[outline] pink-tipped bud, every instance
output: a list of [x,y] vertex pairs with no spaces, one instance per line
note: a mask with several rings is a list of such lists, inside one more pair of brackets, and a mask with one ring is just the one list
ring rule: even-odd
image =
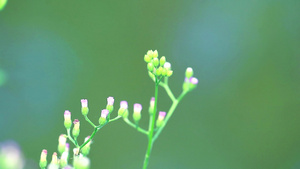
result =
[[199,84],[198,83],[198,79],[194,77],[193,77],[191,78],[190,79],[190,83],[194,84],[195,85]]
[[99,119],[99,123],[100,125],[104,125],[107,121],[107,116],[109,113],[110,112],[106,109],[103,109],[101,112],[101,117]]
[[126,101],[121,101],[120,103],[120,107],[124,109],[128,109],[128,102]]
[[51,164],[53,164],[57,165],[58,163],[57,153],[55,151],[52,156]]
[[65,151],[68,152],[69,152],[70,147],[69,143],[66,143],[66,146]]
[[112,97],[108,97],[107,100],[107,105],[113,105],[114,103],[114,98]]
[[47,165],[47,150],[45,149],[43,149],[41,153],[39,165],[40,165],[40,168],[45,168]]
[[134,112],[136,112],[140,113],[142,109],[142,105],[137,103],[135,104],[134,105]]
[[153,114],[154,109],[155,99],[154,97],[151,97],[149,109],[149,114]]
[[82,108],[87,107],[88,107],[88,100],[86,99],[81,99],[81,102]]
[[156,120],[156,125],[157,127],[161,127],[164,123],[164,119],[166,115],[166,112],[164,112],[160,111],[158,117],[157,122]]
[[164,120],[165,116],[166,116],[166,112],[160,111],[158,116],[158,120]]
[[68,110],[67,109],[64,113],[64,117],[65,121],[67,120],[71,120],[71,112]]
[[73,122],[74,126],[72,132],[73,137],[76,138],[79,136],[80,130],[80,121],[77,119],[76,118]]
[[84,116],[88,116],[87,115],[89,111],[88,106],[88,100],[86,99],[81,99],[81,104],[82,106],[81,111]]
[[79,130],[80,125],[80,121],[77,119],[76,118],[73,122],[74,126],[74,130],[75,129]]
[[133,105],[135,106],[134,107],[133,118],[136,123],[137,125],[140,119],[141,119],[141,115],[142,105],[137,103]]
[[101,117],[106,118],[109,113],[110,112],[106,109],[103,109],[101,112]]

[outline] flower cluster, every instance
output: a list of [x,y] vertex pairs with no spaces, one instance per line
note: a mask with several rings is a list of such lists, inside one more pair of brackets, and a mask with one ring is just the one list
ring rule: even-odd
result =
[[168,61],[167,63],[166,60],[165,56],[162,56],[159,60],[157,50],[153,51],[154,50],[149,50],[145,56],[144,55],[144,60],[147,64],[147,68],[149,72],[149,76],[152,78],[157,77],[159,78],[164,77],[170,77],[173,73],[173,71],[171,69],[171,65]]

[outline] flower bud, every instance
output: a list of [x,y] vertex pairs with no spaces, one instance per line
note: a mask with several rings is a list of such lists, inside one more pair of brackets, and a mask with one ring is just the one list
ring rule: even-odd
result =
[[158,56],[158,51],[156,49],[153,53],[153,58],[157,58]]
[[73,122],[74,126],[72,132],[73,137],[76,138],[79,136],[80,130],[80,121],[77,119],[76,118]]
[[67,109],[64,113],[64,125],[66,129],[70,129],[72,124],[71,117],[71,112],[68,110]]
[[171,64],[169,62],[165,62],[164,67],[165,68],[168,70],[172,69],[171,68]]
[[63,134],[62,133],[59,137],[59,138],[58,142],[59,140],[58,147],[58,152],[61,154],[65,151],[66,147],[67,136]]
[[162,71],[162,76],[167,76],[167,72],[169,71],[165,68],[163,68]]
[[81,99],[82,108],[81,109],[82,114],[85,116],[87,115],[89,111],[88,107],[88,103],[87,99]]
[[56,165],[58,165],[58,161],[57,154],[55,151],[52,156],[51,164]]
[[153,64],[156,68],[159,64],[159,62],[158,58],[154,58],[153,60]]
[[186,70],[185,75],[186,78],[191,78],[193,75],[193,69],[190,67],[189,66]]
[[147,65],[147,67],[148,71],[152,72],[154,68],[154,66],[152,62],[149,62]]
[[157,121],[156,122],[156,127],[161,127],[163,125],[164,121],[163,121],[166,115],[166,112],[164,112],[160,111],[158,117]]
[[[84,156],[87,156],[89,153],[90,151],[91,139],[86,145],[82,147],[81,152]],[[91,136],[88,136],[86,137],[84,142],[88,141],[90,137]]]
[[167,72],[167,76],[170,77],[173,73],[173,71],[172,70],[168,70]]
[[47,150],[45,149],[43,149],[40,157],[40,161],[39,164],[40,168],[45,168],[47,165]]
[[196,87],[198,83],[198,79],[194,77],[190,77],[192,78],[185,78],[185,80],[183,84],[183,91],[187,91],[192,90]]
[[107,116],[109,113],[110,112],[106,109],[103,109],[101,112],[101,117],[99,119],[99,123],[100,125],[104,125],[107,121]]
[[192,90],[196,87],[198,83],[198,79],[194,77],[191,77],[190,80],[190,90]]
[[74,168],[77,169],[89,169],[90,167],[90,162],[89,158],[88,158],[84,156],[78,156],[74,157]]
[[136,123],[138,123],[141,118],[141,115],[142,105],[137,103],[135,104],[134,105],[133,118]]
[[149,114],[153,114],[154,109],[155,99],[154,97],[151,97],[149,109]]
[[163,68],[161,67],[159,67],[156,71],[156,75],[159,76],[163,73],[162,72]]
[[147,53],[147,54],[152,60],[153,56],[153,51],[152,50],[148,50]]
[[118,111],[118,115],[124,117],[122,118],[127,118],[128,116],[128,105],[127,101],[121,101],[120,104],[120,109]]
[[164,57],[163,55],[160,59],[160,66],[164,66],[164,65],[166,61],[165,55]]
[[65,152],[62,153],[60,161],[60,167],[63,168],[68,165],[68,159],[69,153],[65,151]]
[[148,63],[151,61],[151,57],[146,54],[144,57],[144,61]]
[[106,109],[111,113],[113,110],[114,98],[112,97],[108,97],[107,100],[107,104]]

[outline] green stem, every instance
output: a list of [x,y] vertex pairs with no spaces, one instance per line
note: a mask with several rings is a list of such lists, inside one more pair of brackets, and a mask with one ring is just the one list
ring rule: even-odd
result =
[[96,132],[101,128],[95,127],[93,132],[88,140],[86,141],[80,146],[79,151],[95,136]]
[[120,116],[118,116],[114,118],[109,120],[109,122],[112,122],[117,120],[122,117]]
[[67,129],[67,135],[70,141],[77,147],[79,147],[78,143],[76,142],[75,141],[71,136],[70,131],[70,129]]
[[88,121],[95,129],[96,125],[94,125],[94,123],[88,119],[90,118],[86,117],[88,116],[86,115],[84,116],[86,121]]
[[135,128],[140,132],[147,135],[149,134],[149,132],[139,127],[135,124],[131,122],[128,118],[123,118],[124,121],[129,125],[134,128]]
[[155,121],[157,109],[158,93],[158,89],[159,83],[157,77],[155,79],[155,100],[153,113],[152,118],[151,125],[148,131],[149,131],[148,140],[148,145],[147,150],[145,156],[144,162],[143,169],[147,169],[148,163],[149,163],[149,159],[151,152],[153,144],[153,136],[155,124]]
[[158,129],[154,136],[153,141],[154,143],[155,141],[158,137],[166,125],[168,121],[174,112],[178,104],[185,95],[186,95],[187,91],[183,91],[179,97],[173,101],[173,103],[169,110],[162,126],[159,128]]

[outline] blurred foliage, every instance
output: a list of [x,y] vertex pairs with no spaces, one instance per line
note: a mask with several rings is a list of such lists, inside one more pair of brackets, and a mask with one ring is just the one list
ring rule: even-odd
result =
[[[60,134],[65,132],[63,125],[63,113],[67,108],[73,113],[73,117],[82,121],[81,140],[92,132],[92,128],[84,122],[80,112],[80,99],[85,98],[89,99],[90,117],[95,122],[99,119],[101,109],[105,108],[107,96],[114,96],[116,108],[119,101],[128,100],[131,110],[134,103],[141,103],[146,108],[154,90],[154,85],[148,77],[143,55],[149,49],[158,49],[159,53],[165,55],[172,64],[174,73],[169,83],[176,96],[180,93],[186,67],[193,67],[196,76],[199,80],[198,88],[185,97],[167,126],[155,144],[148,168],[196,169],[200,168],[211,169],[251,169],[255,168],[272,169],[299,169],[300,159],[300,113],[300,56],[300,0],[232,1],[207,1],[203,0],[173,1],[104,1],[54,0],[50,1],[32,0],[28,1],[9,1],[0,14],[0,67],[5,73],[6,81],[0,87],[0,126],[1,130],[0,141],[14,138],[20,145],[26,158],[38,162],[41,150],[45,148],[52,152],[57,151],[57,139]],[[141,168],[147,140],[120,120],[113,125],[106,126],[95,138],[90,155],[92,168],[121,169],[137,169]],[[165,111],[171,102],[161,88],[159,110]],[[141,125],[147,126],[147,112],[142,110]]]

